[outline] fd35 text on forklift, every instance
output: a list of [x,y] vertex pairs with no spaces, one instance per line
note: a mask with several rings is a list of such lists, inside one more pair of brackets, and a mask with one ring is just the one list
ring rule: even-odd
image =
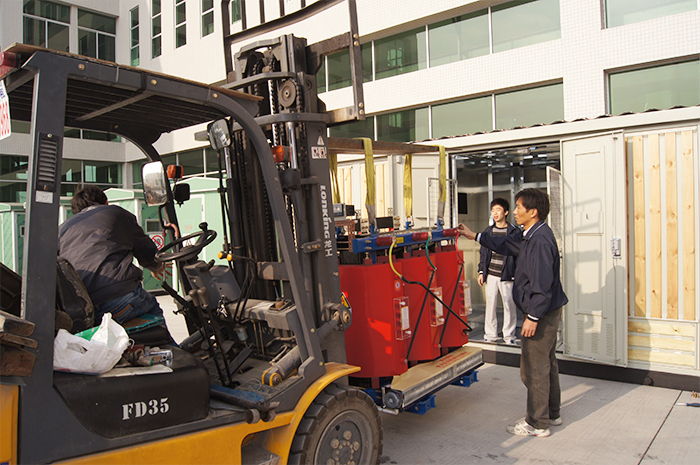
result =
[[[0,462],[37,463],[378,463],[382,448],[382,427],[377,405],[397,411],[458,380],[481,363],[481,352],[458,349],[443,355],[436,341],[429,344],[440,356],[433,365],[409,359],[412,341],[402,325],[409,325],[407,296],[395,296],[398,336],[389,341],[396,352],[397,375],[415,367],[431,366],[430,373],[415,383],[415,372],[397,385],[384,382],[393,373],[378,371],[363,378],[369,392],[379,389],[374,401],[363,391],[347,385],[347,379],[363,368],[346,364],[345,330],[353,323],[350,309],[342,299],[328,157],[327,125],[333,117],[318,109],[312,73],[307,73],[307,47],[302,39],[289,36],[250,47],[239,55],[241,75],[231,87],[251,91],[253,95],[93,59],[19,45],[3,53],[1,67],[13,119],[31,122],[32,152],[29,161],[24,265],[20,283],[9,284],[11,273],[3,274],[3,291],[9,294],[2,309],[24,320],[3,316],[2,332],[14,336],[10,342],[34,367],[1,379],[0,421],[2,428]],[[219,153],[223,223],[221,256],[228,258],[226,266],[202,262],[196,256],[218,235],[203,224],[201,231],[164,246],[158,258],[177,261],[183,296],[166,286],[188,321],[190,336],[174,351],[171,368],[132,376],[93,376],[53,371],[53,346],[56,312],[67,310],[75,322],[90,320],[90,300],[68,301],[70,295],[85,295],[84,288],[65,267],[55,267],[63,135],[66,127],[101,131],[121,135],[139,147],[151,161],[144,169],[144,195],[151,204],[160,204],[163,223],[177,223],[171,190],[154,144],[162,134],[208,122],[208,137]],[[412,259],[424,260],[420,254],[391,258],[399,235],[374,236],[363,238],[375,248],[366,254],[378,258],[379,273],[394,273],[404,279]],[[416,243],[449,240],[446,230],[414,238]],[[56,292],[56,282],[75,287],[73,293]],[[271,153],[270,142],[288,147]],[[424,306],[429,293],[438,300],[432,287],[423,293]]]

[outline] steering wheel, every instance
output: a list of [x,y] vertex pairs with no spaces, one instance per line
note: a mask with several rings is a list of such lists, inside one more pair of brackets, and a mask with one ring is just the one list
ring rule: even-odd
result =
[[[163,246],[155,256],[155,260],[160,263],[166,262],[172,260],[183,261],[187,261],[193,258],[196,258],[199,253],[216,238],[217,234],[215,230],[205,230],[193,233],[169,243]],[[194,244],[184,246],[178,252],[165,252],[168,250],[187,241],[197,238]]]

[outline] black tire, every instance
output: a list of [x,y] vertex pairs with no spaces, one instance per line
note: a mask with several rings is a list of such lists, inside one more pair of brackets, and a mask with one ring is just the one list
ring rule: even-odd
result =
[[357,389],[333,383],[318,395],[305,414],[293,439],[288,464],[324,465],[329,464],[365,465],[378,464],[382,451],[383,434],[382,423],[377,406],[366,393]]

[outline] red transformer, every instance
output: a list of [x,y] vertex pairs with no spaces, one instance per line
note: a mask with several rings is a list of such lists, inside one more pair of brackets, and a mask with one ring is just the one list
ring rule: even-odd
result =
[[[413,341],[407,359],[412,362],[434,360],[441,356],[439,341],[444,324],[445,310],[441,304],[420,285],[407,283],[404,291],[409,300],[410,318]],[[426,286],[430,285],[430,289],[442,299],[442,291],[436,281],[437,275],[430,280],[433,270],[429,263],[424,250],[415,251],[413,257],[395,260],[394,264],[400,264],[404,278],[408,281],[419,282]]]
[[[463,261],[463,252],[456,250],[454,244],[438,248],[436,252],[430,254],[431,261],[437,268],[433,285],[442,289],[442,300],[466,323],[468,310],[465,304],[465,285],[461,265]],[[442,349],[451,349],[460,347],[468,342],[467,326],[445,308],[444,314],[445,320],[444,333],[441,344]]]
[[[347,296],[352,309],[353,320],[351,325],[345,332],[347,363],[361,367],[361,371],[354,376],[368,378],[390,377],[401,374],[407,371],[406,355],[411,333],[407,298],[404,294],[404,283],[391,269],[388,263],[359,265],[339,265],[341,289]],[[397,271],[401,274],[401,265],[395,264]]]

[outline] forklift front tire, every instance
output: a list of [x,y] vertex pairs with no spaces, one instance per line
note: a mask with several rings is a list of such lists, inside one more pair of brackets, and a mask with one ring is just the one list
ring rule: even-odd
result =
[[288,464],[324,464],[328,463],[365,465],[378,464],[382,450],[383,433],[381,418],[376,405],[366,393],[357,389],[332,383],[314,400],[301,421],[291,447]]

